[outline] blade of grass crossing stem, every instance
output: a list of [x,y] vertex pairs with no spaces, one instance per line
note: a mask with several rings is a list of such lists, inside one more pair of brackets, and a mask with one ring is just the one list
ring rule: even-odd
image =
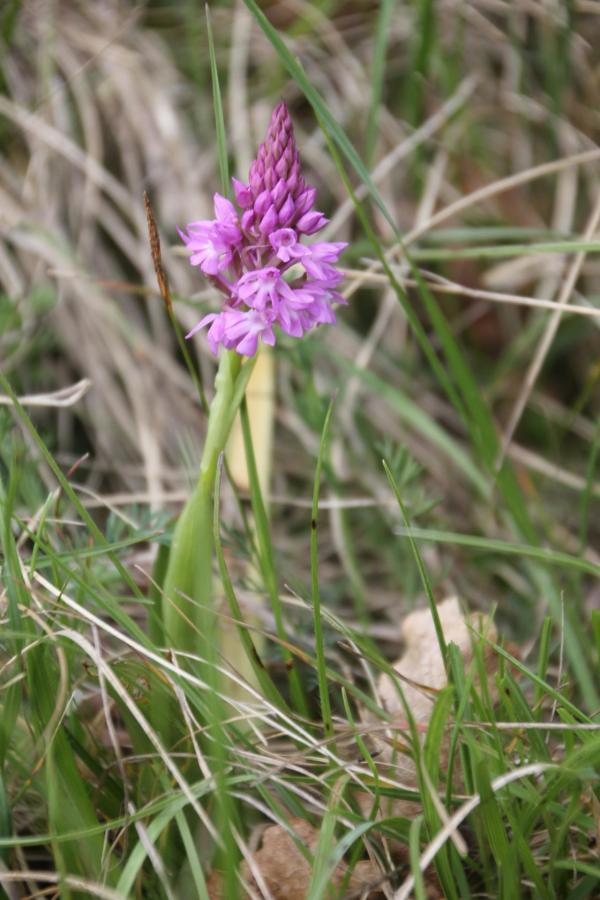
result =
[[284,66],[310,103],[319,119],[326,124],[328,130],[344,155],[364,183],[370,195],[392,228],[396,230],[394,221],[388,210],[367,169],[347,136],[331,114],[317,91],[309,80],[297,59],[288,49],[279,34],[255,0],[244,0],[246,5],[271,43]]
[[257,681],[265,695],[269,699],[280,709],[286,709],[286,704],[270,677],[259,656],[251,637],[250,633],[243,620],[243,615],[229,575],[222,544],[220,522],[220,505],[222,470],[222,458],[218,467],[215,485],[214,520],[214,531],[215,551],[225,595],[238,630],[240,640]]
[[377,141],[379,113],[382,97],[388,44],[392,14],[396,6],[396,0],[381,0],[377,22],[375,38],[373,47],[371,85],[371,97],[367,119],[365,149],[365,157],[368,168],[372,168],[372,164]]
[[293,655],[288,648],[288,640],[279,590],[268,518],[262,495],[253,446],[247,406],[245,398],[240,405],[240,414],[250,488],[252,508],[255,520],[259,554],[259,561],[265,585],[270,599],[275,622],[277,635],[281,643],[283,657],[287,668],[291,695],[297,710],[307,717],[308,705]]
[[318,533],[319,499],[321,472],[333,409],[334,402],[332,399],[327,410],[322,429],[314,480],[311,525],[310,552],[311,574],[311,588],[317,671],[321,710],[326,737],[333,737],[333,729],[326,664],[321,612],[318,559]]
[[382,464],[399,506],[401,514],[419,573],[429,604],[440,650],[446,668],[447,662],[447,647],[440,619],[430,581],[417,545],[412,535],[408,518],[398,485],[390,468],[384,459]]
[[207,3],[205,9],[211,76],[213,103],[217,143],[217,148],[221,187],[224,195],[228,195],[230,191],[229,174],[229,167],[226,136],[222,99],[220,89],[219,77],[210,17],[210,10]]

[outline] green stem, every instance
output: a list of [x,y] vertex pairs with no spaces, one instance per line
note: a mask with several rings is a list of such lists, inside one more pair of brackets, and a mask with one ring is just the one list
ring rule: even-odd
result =
[[175,650],[198,651],[200,643],[213,638],[215,627],[212,606],[213,515],[213,494],[219,456],[224,449],[252,367],[252,362],[248,361],[242,366],[241,359],[234,351],[222,353],[215,382],[215,395],[210,407],[207,432],[196,486],[181,514],[174,533],[169,561],[163,587],[163,619],[166,640]]

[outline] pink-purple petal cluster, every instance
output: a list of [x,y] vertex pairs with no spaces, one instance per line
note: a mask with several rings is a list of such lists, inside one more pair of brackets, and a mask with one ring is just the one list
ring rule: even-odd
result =
[[273,112],[265,140],[250,168],[248,185],[233,177],[232,184],[237,206],[218,193],[214,197],[215,219],[192,222],[180,235],[191,252],[190,259],[226,297],[221,312],[207,315],[188,333],[188,339],[208,324],[207,338],[212,352],[216,354],[220,346],[247,356],[255,355],[259,341],[272,346],[275,342],[274,325],[290,336],[299,337],[319,324],[335,324],[334,304],[344,304],[345,300],[336,289],[344,278],[335,265],[347,244],[341,242],[301,243],[303,236],[316,234],[329,222],[322,213],[313,209],[317,191],[304,182],[290,115],[282,101]]

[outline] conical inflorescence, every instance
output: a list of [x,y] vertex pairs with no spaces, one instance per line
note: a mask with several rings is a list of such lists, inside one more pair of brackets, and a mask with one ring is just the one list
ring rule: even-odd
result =
[[192,222],[180,235],[191,252],[190,259],[226,297],[221,312],[208,314],[188,333],[188,338],[207,325],[209,345],[215,354],[220,345],[246,356],[255,355],[259,340],[272,346],[276,341],[274,326],[278,326],[288,335],[299,337],[319,324],[336,322],[332,304],[346,302],[336,289],[344,276],[334,267],[347,243],[335,242],[302,243],[302,237],[315,234],[327,224],[325,216],[314,208],[316,190],[304,181],[292,123],[286,104],[281,101],[273,112],[264,142],[250,168],[248,184],[232,178],[236,205],[218,193],[214,197],[215,219]]

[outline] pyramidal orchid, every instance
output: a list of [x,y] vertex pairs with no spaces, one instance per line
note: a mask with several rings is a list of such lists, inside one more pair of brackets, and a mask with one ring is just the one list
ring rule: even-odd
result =
[[322,213],[314,209],[316,190],[304,182],[292,124],[286,104],[282,100],[273,111],[264,142],[250,168],[247,185],[233,177],[234,203],[217,193],[214,197],[215,219],[192,222],[180,234],[191,253],[190,263],[197,266],[225,297],[221,311],[204,316],[188,334],[189,338],[208,325],[207,339],[212,352],[216,354],[220,346],[244,356],[254,356],[260,341],[271,346],[276,342],[275,325],[290,336],[299,337],[319,324],[336,322],[333,305],[347,302],[336,289],[344,277],[335,266],[346,242],[302,243],[303,238],[317,233],[329,222]]
[[[274,345],[279,332],[298,338],[321,324],[335,323],[334,305],[345,302],[338,289],[343,276],[336,267],[344,242],[306,242],[328,223],[324,215],[315,209],[316,190],[304,181],[288,108],[283,101],[274,109],[265,140],[251,166],[247,183],[232,179],[234,202],[217,193],[214,198],[214,219],[191,222],[180,235],[190,251],[190,260],[224,297],[221,309],[203,317],[186,337],[190,337],[206,326],[210,349],[220,357],[211,401],[196,484],[179,516],[173,534],[162,590],[160,609],[165,644],[179,651],[195,653],[195,666],[212,657],[222,641],[213,582],[216,477],[218,467],[256,361],[259,344]],[[289,645],[282,617],[274,611],[278,637],[283,648]],[[170,714],[163,724],[163,738],[176,740],[176,730]],[[296,668],[290,668],[290,687],[301,692]]]

